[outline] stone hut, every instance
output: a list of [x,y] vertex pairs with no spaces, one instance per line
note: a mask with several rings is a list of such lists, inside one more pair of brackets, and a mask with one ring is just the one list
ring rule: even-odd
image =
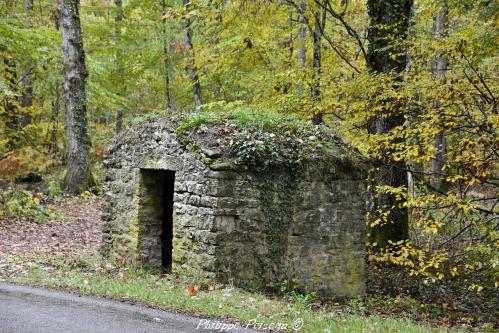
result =
[[334,135],[311,125],[288,129],[284,123],[275,129],[258,126],[241,125],[230,119],[212,122],[196,120],[179,124],[161,118],[136,126],[122,134],[111,147],[105,157],[104,206],[102,219],[103,227],[103,257],[115,266],[138,265],[153,267],[181,275],[233,283],[241,287],[254,288],[280,287],[284,282],[307,292],[315,291],[323,296],[348,297],[364,293],[365,227],[365,171],[357,154]]

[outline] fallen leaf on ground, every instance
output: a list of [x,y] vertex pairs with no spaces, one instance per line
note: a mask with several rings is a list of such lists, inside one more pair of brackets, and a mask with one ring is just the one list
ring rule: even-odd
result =
[[191,296],[196,296],[198,294],[199,288],[197,285],[191,285],[186,289],[186,293],[187,295],[193,297]]

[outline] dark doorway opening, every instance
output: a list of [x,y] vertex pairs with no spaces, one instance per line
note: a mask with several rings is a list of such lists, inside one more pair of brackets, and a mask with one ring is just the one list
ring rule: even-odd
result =
[[162,222],[162,233],[161,237],[162,249],[162,270],[165,272],[171,272],[172,265],[173,235],[173,211],[174,193],[175,171],[164,171],[164,181],[163,185],[165,190],[165,194],[163,198],[163,202],[164,212]]
[[138,244],[140,259],[143,265],[148,267],[161,269],[164,272],[171,272],[172,265],[173,217],[173,205],[174,191],[175,171],[163,170],[141,169],[141,182],[139,206],[139,240]]

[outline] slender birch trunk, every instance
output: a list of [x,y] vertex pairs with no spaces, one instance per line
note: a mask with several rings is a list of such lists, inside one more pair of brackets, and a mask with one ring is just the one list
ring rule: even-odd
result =
[[[115,31],[116,63],[116,70],[118,82],[118,95],[123,96],[125,91],[124,76],[124,65],[122,57],[121,46],[121,24],[123,20],[123,10],[122,12],[123,0],[115,0],[116,11],[115,20]],[[115,131],[117,135],[122,132],[123,126],[123,122],[124,112],[122,106],[117,110],[116,119],[116,126]]]
[[296,63],[299,69],[299,72],[302,74],[297,85],[297,90],[299,94],[303,94],[303,75],[305,70],[306,58],[306,29],[307,29],[305,20],[306,4],[303,0],[298,6],[299,11],[298,16],[298,29],[297,42]]
[[[432,161],[432,171],[433,175],[431,183],[432,187],[438,190],[442,190],[445,185],[445,174],[443,167],[446,162],[446,156],[447,144],[445,134],[442,129],[436,136],[434,140],[434,146],[436,151],[434,159]],[[434,19],[434,24],[433,28],[436,39],[446,38],[448,31],[448,4],[447,0],[440,0],[441,9],[440,10]],[[433,72],[437,82],[444,82],[445,78],[445,74],[448,65],[448,61],[442,51],[433,61]],[[434,108],[438,111],[442,104],[438,101],[434,101]]]
[[[29,64],[22,71],[22,77],[21,84],[22,88],[21,101],[21,106],[24,108],[29,108],[33,103],[33,89],[31,75],[31,68]],[[34,5],[33,0],[24,0],[24,9],[28,28],[32,28],[33,24],[33,20],[32,18]],[[29,112],[23,114],[21,122],[23,127],[31,123],[31,115]]]
[[49,143],[50,141],[49,151],[52,157],[56,156],[58,148],[57,143],[57,132],[58,122],[57,120],[59,115],[60,109],[60,94],[59,89],[55,88],[55,96],[51,104],[51,115],[50,120],[51,124],[50,137]]
[[[192,84],[192,88],[194,99],[194,103],[197,109],[202,103],[201,93],[201,89],[197,70],[194,59],[194,52],[193,47],[192,36],[191,19],[187,16],[184,20],[184,24],[185,42],[187,57],[187,70]],[[190,5],[190,0],[183,0],[183,5],[187,13]]]
[[[311,96],[313,100],[317,103],[321,100],[320,82],[321,70],[321,65],[322,57],[321,55],[322,39],[324,32],[326,21],[327,14],[326,9],[322,8],[322,11],[319,7],[314,13],[314,20],[313,43],[313,71],[312,75]],[[313,115],[312,122],[315,124],[319,124],[323,122],[323,116],[321,112],[318,112]]]
[[[162,24],[161,28],[162,32],[163,53],[164,79],[164,95],[166,107],[167,110],[172,109],[172,102],[171,95],[169,69],[170,71],[168,48],[168,44],[169,44],[166,26],[166,18],[162,18]],[[165,15],[167,6],[166,5],[166,0],[162,0],[161,3],[163,15]],[[173,33],[170,29],[170,35]]]
[[[7,146],[9,150],[16,148],[19,144],[20,138],[19,131],[20,127],[19,110],[19,104],[15,96],[8,96],[3,99],[3,105],[5,113],[4,118],[7,133],[6,137],[8,138]],[[5,77],[14,93],[17,93],[18,89],[17,84],[18,79],[17,74],[15,61],[9,56],[5,56],[3,60],[4,64],[5,72]]]

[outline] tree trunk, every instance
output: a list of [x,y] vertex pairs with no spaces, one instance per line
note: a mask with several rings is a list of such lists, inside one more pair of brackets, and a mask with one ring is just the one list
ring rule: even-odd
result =
[[[121,46],[121,23],[123,19],[123,15],[122,10],[123,0],[115,0],[116,9],[115,22],[115,36],[116,58],[116,70],[118,82],[118,95],[123,96],[125,92],[124,81],[124,66],[122,57]],[[123,127],[123,118],[124,114],[122,106],[117,110],[116,119],[116,126],[115,131],[117,136],[122,131]]]
[[[292,69],[293,65],[294,47],[293,43],[294,37],[293,38],[294,21],[293,16],[294,10],[289,11],[289,28],[290,34],[289,38],[286,42],[285,40],[284,46],[288,48],[289,52],[289,60],[287,63],[287,67],[288,69]],[[289,93],[291,84],[287,81],[285,81],[282,88],[283,93],[285,94]]]
[[[28,108],[32,106],[33,100],[33,90],[31,78],[31,69],[29,65],[22,70],[22,77],[21,84],[22,88],[21,101],[21,106],[24,108]],[[26,17],[27,24],[27,28],[32,28],[33,22],[32,23],[33,7],[34,7],[33,0],[25,0],[24,5],[24,9]],[[28,112],[23,114],[21,123],[23,127],[31,123],[31,114],[28,109]]]
[[89,152],[91,144],[88,129],[87,119],[85,82],[88,75],[85,64],[85,56],[83,46],[83,40],[79,12],[79,0],[61,0],[60,7],[60,12],[64,73],[64,92],[66,115],[67,147],[67,171],[64,184],[65,189],[69,192],[77,194],[89,189],[93,184],[90,166],[90,157]]
[[[446,155],[447,145],[444,131],[442,130],[437,135],[434,140],[434,145],[436,152],[433,160],[432,161],[432,172],[433,174],[431,184],[433,188],[439,191],[445,191],[445,178],[446,176],[443,167],[446,161]],[[441,8],[439,12],[434,19],[434,25],[433,29],[437,40],[447,36],[448,28],[448,5],[447,0],[440,0]],[[445,80],[445,73],[447,69],[448,62],[443,53],[435,58],[433,62],[433,72],[436,80],[442,82]],[[440,101],[435,101],[434,106],[437,111],[441,106]]]
[[49,139],[50,144],[49,151],[52,157],[55,157],[57,153],[58,148],[57,143],[57,131],[58,123],[57,119],[59,114],[60,108],[60,94],[59,89],[55,88],[55,96],[51,106],[52,106],[52,111],[50,119],[52,127],[50,131],[50,141]]
[[[407,61],[404,41],[407,37],[413,0],[368,0],[367,4],[370,21],[368,32],[369,47],[367,53],[367,66],[375,73],[401,73],[405,70]],[[389,240],[395,242],[408,239],[408,209],[403,207],[403,202],[397,200],[395,195],[376,190],[376,186],[407,187],[407,175],[405,161],[394,161],[388,151],[382,156],[386,157],[373,160],[374,167],[370,175],[372,203],[371,212],[376,218],[379,211],[388,212],[387,222],[373,226],[370,231],[370,242],[376,242],[379,249],[387,248]],[[372,134],[386,134],[395,127],[404,125],[404,116],[402,107],[394,109],[383,108],[381,115],[376,116],[370,122],[368,130]],[[401,137],[395,144],[403,140]]]
[[[7,135],[8,141],[7,145],[9,151],[17,147],[18,147],[20,139],[19,130],[19,104],[17,98],[14,96],[6,96],[4,99],[4,108],[5,112],[4,121],[6,128]],[[17,92],[17,74],[15,69],[16,65],[13,59],[7,56],[3,58],[4,63],[6,80],[9,82],[9,85],[13,91],[13,92]]]
[[[322,37],[324,32],[326,20],[326,15],[327,13],[324,7],[321,11],[319,7],[314,13],[314,20],[313,43],[313,67],[311,93],[312,98],[315,102],[319,102],[321,98],[320,84],[321,68],[321,47]],[[312,122],[317,125],[323,123],[323,116],[322,112],[318,112],[313,115]]]
[[[168,44],[168,40],[166,30],[166,18],[162,18],[162,34],[163,50],[164,80],[165,89],[164,93],[165,95],[166,109],[171,111],[172,107],[172,102],[171,98],[169,70],[170,64],[169,66]],[[164,16],[166,12],[166,0],[162,0],[161,2],[163,14]],[[170,37],[172,33],[170,29]]]
[[[213,91],[214,99],[218,101],[222,99],[222,85],[220,77],[217,74],[217,76],[213,78],[215,83],[214,84]],[[221,9],[219,4],[217,4],[217,10],[216,19],[220,27],[221,26],[222,26],[223,19],[222,14],[222,9]],[[219,35],[217,31],[215,31],[215,35],[213,39],[214,46],[215,44],[216,46],[219,42]]]
[[[184,20],[185,40],[185,44],[188,61],[187,66],[187,70],[192,84],[192,88],[194,97],[194,103],[197,109],[202,104],[201,93],[201,89],[198,75],[196,65],[195,67],[194,55],[192,37],[191,20],[187,15]],[[190,3],[190,0],[183,0],[183,4],[188,16],[188,11]]]
[[[420,165],[413,160],[409,158],[406,162],[407,171],[408,187],[408,191],[409,197],[414,197],[417,189],[415,185],[414,177],[414,173],[423,171]],[[416,23],[418,19],[417,14],[417,5],[415,2],[412,7],[411,18],[408,30],[408,36],[412,37],[416,37]],[[413,60],[412,54],[410,49],[408,49],[406,55],[406,67],[405,71],[407,75],[405,80],[407,81],[410,73]],[[411,130],[415,122],[414,116],[410,112],[408,115],[406,130]],[[415,100],[419,100],[419,96],[416,92]],[[409,212],[409,219],[411,215]]]
[[299,82],[297,86],[297,90],[299,94],[303,94],[303,74],[305,69],[306,57],[306,25],[305,20],[306,4],[302,0],[298,6],[298,27],[297,44],[298,44],[296,56],[296,63],[302,76],[299,80]]
[[[175,45],[176,40],[175,39],[175,35],[177,28],[176,24],[174,20],[172,20],[169,26],[169,30],[168,49],[170,58],[168,62],[168,69],[167,67],[169,81],[171,82],[175,79],[175,75],[174,58],[175,60],[177,55],[176,53],[177,51]],[[174,108],[175,106],[175,98],[174,91],[170,88],[169,93],[170,97],[171,107]]]

